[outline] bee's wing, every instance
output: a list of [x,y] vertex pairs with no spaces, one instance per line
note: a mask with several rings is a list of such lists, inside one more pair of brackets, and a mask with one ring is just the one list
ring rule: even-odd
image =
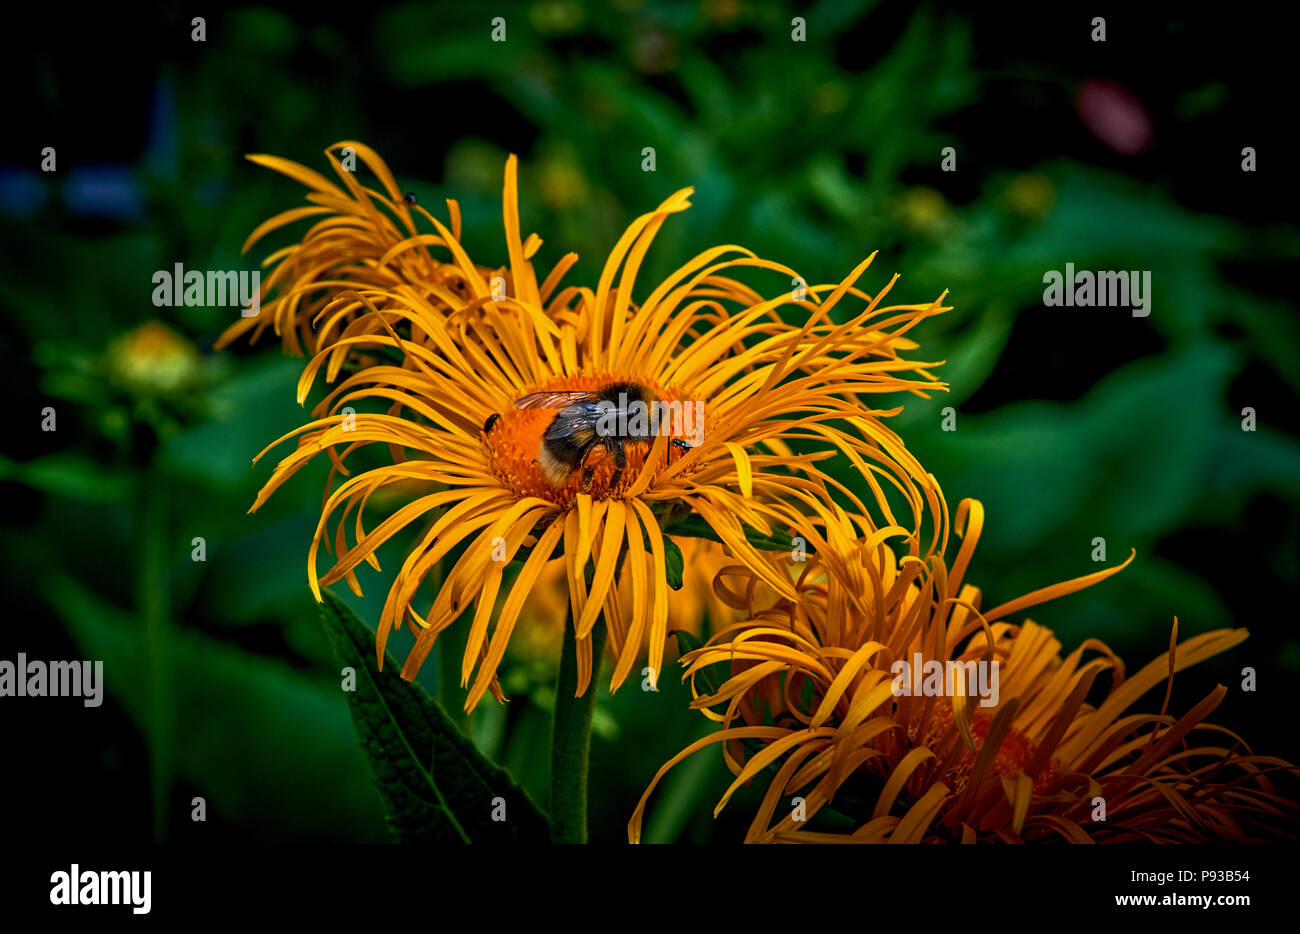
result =
[[544,434],[545,441],[564,441],[581,445],[595,443],[597,438],[614,431],[604,423],[616,410],[612,404],[606,401],[596,402],[584,402],[572,403],[560,410],[548,426]]
[[545,391],[527,394],[514,401],[514,407],[523,409],[534,408],[561,409],[577,403],[591,402],[598,398],[595,393],[587,391]]

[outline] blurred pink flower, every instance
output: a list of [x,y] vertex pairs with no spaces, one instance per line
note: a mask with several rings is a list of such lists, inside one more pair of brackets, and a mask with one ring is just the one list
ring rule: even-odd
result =
[[1080,88],[1076,100],[1077,111],[1084,124],[1095,137],[1110,148],[1124,155],[1136,155],[1148,149],[1154,140],[1154,127],[1141,102],[1125,87],[1109,79],[1087,79]]

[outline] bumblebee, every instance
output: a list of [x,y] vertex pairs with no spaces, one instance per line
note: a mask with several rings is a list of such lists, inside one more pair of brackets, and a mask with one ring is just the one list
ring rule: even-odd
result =
[[[646,416],[660,403],[652,389],[638,383],[627,381],[614,383],[595,391],[544,391],[527,394],[514,401],[514,407],[520,409],[552,409],[556,414],[544,432],[535,458],[549,481],[556,486],[561,486],[576,469],[583,468],[582,490],[590,490],[595,464],[586,464],[590,453],[601,445],[613,459],[615,469],[609,481],[610,489],[616,487],[627,464],[626,445],[630,442],[653,442],[658,422]],[[488,435],[501,416],[494,413],[484,422],[483,431]],[[670,438],[671,446],[684,450],[690,447],[682,438]]]

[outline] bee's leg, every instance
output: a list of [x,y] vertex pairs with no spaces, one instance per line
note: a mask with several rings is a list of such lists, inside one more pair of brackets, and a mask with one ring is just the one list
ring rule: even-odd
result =
[[615,465],[615,469],[611,476],[609,482],[609,489],[612,490],[616,488],[621,479],[622,472],[626,466],[626,453],[624,443],[622,439],[615,440],[612,450]]
[[587,446],[582,452],[575,465],[582,465],[582,472],[581,490],[584,494],[589,492],[593,482],[595,469],[599,463],[599,459],[593,459],[592,454],[599,447],[598,443]]

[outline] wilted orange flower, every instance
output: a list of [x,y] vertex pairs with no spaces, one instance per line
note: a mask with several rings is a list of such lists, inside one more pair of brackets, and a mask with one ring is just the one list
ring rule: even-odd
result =
[[[473,606],[462,673],[471,709],[489,689],[499,696],[494,674],[523,608],[548,560],[563,555],[579,654],[579,692],[590,680],[592,632],[625,575],[633,589],[629,616],[607,612],[615,688],[626,678],[644,643],[653,672],[661,670],[670,599],[665,572],[672,530],[685,515],[706,524],[738,560],[780,593],[795,598],[791,583],[749,538],[777,534],[822,537],[818,529],[849,515],[881,514],[887,527],[896,526],[886,489],[900,492],[912,528],[936,501],[929,477],[880,418],[898,411],[866,407],[870,395],[941,388],[923,364],[898,356],[915,346],[904,334],[925,317],[946,310],[940,303],[884,306],[892,282],[871,295],[855,287],[871,257],[839,284],[788,291],[796,273],[735,246],[714,247],[688,261],[636,303],[632,297],[641,261],[665,219],[689,207],[689,189],[678,192],[632,224],[612,250],[595,288],[557,286],[575,256],[569,254],[540,284],[531,262],[541,239],[520,234],[513,156],[506,169],[504,220],[508,268],[493,282],[467,256],[454,232],[433,221],[453,274],[466,284],[467,294],[408,279],[341,290],[317,314],[316,347],[298,385],[301,402],[320,375],[338,384],[314,409],[315,419],[284,438],[298,436],[296,450],[279,462],[253,508],[323,451],[347,480],[327,495],[307,563],[312,591],[341,579],[360,592],[356,569],[401,530],[423,524],[392,585],[379,624],[379,657],[390,630],[406,623],[418,636],[401,674],[412,678],[442,631]],[[626,444],[623,464],[613,446],[596,442],[568,472],[541,448],[559,407],[531,404],[539,395],[598,391],[621,383],[643,387],[652,400],[694,407],[700,432],[686,442],[679,426]],[[427,491],[367,530],[363,514],[369,498],[391,483],[427,483]],[[873,502],[869,506],[819,466],[838,451],[862,473]],[[783,291],[768,299],[726,273],[745,268],[778,272]],[[452,564],[424,614],[414,608],[421,582],[444,558]],[[362,449],[389,462],[351,476],[344,462]],[[337,555],[328,572],[316,570],[321,543]],[[523,560],[497,610],[509,561]],[[877,524],[863,517],[856,532],[872,535]],[[855,312],[840,307],[853,299],[865,305]]]
[[[721,724],[719,731],[687,748],[659,770],[629,823],[629,839],[638,841],[646,799],[667,770],[698,749],[720,742],[735,779],[714,811],[719,811],[742,785],[761,778],[768,787],[746,837],[747,842],[1024,842],[1057,838],[1074,842],[1246,840],[1295,828],[1298,809],[1270,783],[1270,772],[1294,778],[1296,770],[1281,760],[1252,754],[1240,737],[1204,721],[1227,693],[1221,685],[1179,719],[1168,715],[1173,673],[1242,642],[1245,629],[1217,630],[1177,643],[1177,621],[1168,653],[1126,679],[1122,660],[1091,638],[1065,657],[1052,631],[1031,621],[1010,622],[1023,609],[1093,585],[1129,563],[1043,589],[981,612],[980,591],[963,580],[984,523],[982,505],[965,499],[955,519],[965,538],[950,569],[939,554],[897,561],[880,534],[826,565],[804,567],[797,599],[768,595],[743,567],[726,570],[719,586],[748,617],[684,658],[697,707]],[[1167,686],[1159,714],[1130,713],[1134,704],[1163,680]],[[725,682],[700,688],[720,662],[731,666]],[[1099,704],[1086,701],[1104,673],[1111,682]]]

